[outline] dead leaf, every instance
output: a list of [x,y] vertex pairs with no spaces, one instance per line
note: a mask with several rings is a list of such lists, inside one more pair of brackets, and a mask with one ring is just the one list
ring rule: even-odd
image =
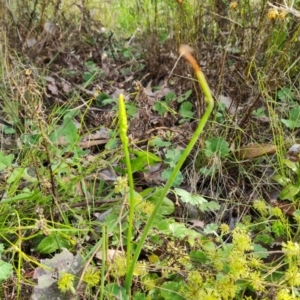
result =
[[[121,251],[113,249],[108,249],[106,252],[106,258],[108,262],[113,262],[113,261],[117,255],[118,256],[125,257],[125,253]],[[98,251],[95,255],[95,257],[101,260],[103,255],[102,251]]]
[[93,133],[86,136],[82,139],[82,142],[93,140],[102,139],[109,139],[109,135],[107,129],[104,127],[101,128]]
[[296,162],[300,161],[300,144],[294,144],[294,145],[290,147],[287,153],[287,157],[290,161],[295,162]]
[[252,145],[248,145],[241,148],[235,152],[237,157],[240,159],[249,159],[259,157],[268,154],[273,154],[276,152],[277,148],[277,146],[272,144],[250,144]]
[[[78,142],[77,145],[85,149],[89,148],[93,146],[105,144],[110,140],[108,139],[100,139],[96,140],[91,140]],[[58,143],[60,145],[67,145],[69,143],[66,139],[65,136],[61,136],[60,138],[59,136]]]
[[65,81],[63,81],[61,85],[62,85],[62,89],[64,93],[70,93],[72,91],[72,87],[71,84]]
[[53,22],[47,21],[46,23],[45,21],[44,28],[45,32],[50,33],[48,34],[53,35],[56,31],[56,26]]
[[191,223],[193,227],[197,227],[204,228],[205,224],[203,221],[197,220],[189,220],[189,223]]
[[79,142],[78,145],[83,148],[85,149],[89,148],[93,146],[105,144],[110,140],[108,139],[104,139],[102,140],[94,140]]
[[29,48],[33,47],[37,42],[36,38],[32,36],[28,38],[27,38],[25,42],[25,45]]
[[103,179],[105,181],[110,181],[114,182],[116,180],[117,176],[113,169],[111,167],[110,169],[106,168],[108,169],[104,169],[98,172],[97,177]]
[[56,95],[56,96],[58,95],[58,91],[57,87],[55,83],[53,84],[54,83],[49,83],[47,86],[48,90],[50,91],[52,95]]
[[236,111],[236,107],[235,102],[234,104],[232,98],[228,97],[229,96],[220,95],[218,101],[219,99],[219,103],[220,102],[225,105],[225,106],[228,110],[229,114],[234,114]]

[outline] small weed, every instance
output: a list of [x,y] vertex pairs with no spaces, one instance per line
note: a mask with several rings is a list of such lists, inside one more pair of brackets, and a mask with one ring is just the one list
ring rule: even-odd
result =
[[[0,278],[0,282],[3,282],[9,278],[13,273],[13,266],[11,264],[4,261],[0,259]],[[0,258],[3,256],[4,248],[3,244],[0,244]]]

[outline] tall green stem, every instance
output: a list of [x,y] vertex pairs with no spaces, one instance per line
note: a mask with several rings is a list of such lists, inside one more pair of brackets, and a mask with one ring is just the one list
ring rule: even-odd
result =
[[125,161],[126,165],[129,184],[129,215],[128,219],[127,242],[127,250],[126,263],[128,269],[132,261],[131,260],[132,236],[133,221],[134,215],[134,188],[130,156],[128,148],[129,144],[128,142],[127,131],[128,127],[127,122],[126,109],[123,95],[120,93],[119,100],[119,131],[121,142],[122,140],[124,154],[125,156]]
[[130,293],[132,279],[134,268],[139,256],[144,243],[155,218],[160,208],[164,198],[167,194],[175,179],[177,174],[197,141],[212,112],[214,105],[214,101],[209,87],[205,77],[196,61],[191,54],[191,50],[188,46],[182,45],[179,50],[181,55],[185,57],[189,61],[193,68],[199,84],[200,88],[202,89],[205,96],[205,101],[207,104],[207,108],[200,121],[197,128],[192,137],[189,143],[183,153],[180,159],[174,169],[161,194],[159,199],[156,204],[155,208],[152,213],[146,224],[142,234],[138,243],[131,263],[126,276],[125,281],[125,287],[129,295]]

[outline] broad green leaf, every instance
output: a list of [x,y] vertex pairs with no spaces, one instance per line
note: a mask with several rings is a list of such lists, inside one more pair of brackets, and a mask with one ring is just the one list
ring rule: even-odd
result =
[[1,171],[7,168],[7,167],[11,167],[12,165],[13,159],[14,161],[14,155],[12,154],[7,155],[2,151],[0,151],[0,171]]
[[117,283],[108,283],[110,284],[106,284],[104,291],[105,291],[105,299],[116,299],[129,300],[129,298],[124,287],[120,287]]
[[[293,212],[293,216],[298,219],[300,218],[300,210],[298,209]],[[1,256],[1,252],[0,250],[0,254]]]
[[180,223],[173,223],[169,225],[169,228],[174,237],[180,238],[181,239],[187,236],[186,232],[187,229],[184,224]]
[[173,100],[176,98],[176,94],[173,92],[168,93],[165,97],[165,100],[168,104]]
[[[172,184],[172,188],[173,187],[179,186],[182,182],[183,180],[183,176],[181,172],[179,171],[176,176]],[[168,180],[171,175],[173,171],[173,168],[171,168],[164,170],[162,173],[162,178],[166,180]]]
[[192,110],[193,110],[193,105],[189,102],[185,102],[183,103],[182,103],[180,107],[179,112],[182,117],[187,118],[189,119],[193,117],[194,113]]
[[188,90],[185,94],[177,99],[177,102],[180,103],[186,100],[191,96],[192,92],[192,90]]
[[291,182],[292,181],[288,178],[283,176],[278,175],[274,175],[272,179],[276,181],[278,183],[283,186],[286,186],[287,184]]
[[271,254],[269,254],[267,249],[258,244],[254,244],[253,247],[254,253],[261,258],[266,258]]
[[210,157],[215,154],[216,155],[221,158],[222,158],[226,157],[229,153],[230,149],[229,148],[229,144],[222,138],[217,138],[213,137],[206,141],[205,142],[206,148],[204,151],[206,157]]
[[111,137],[107,143],[106,142],[105,149],[110,150],[111,150],[115,149],[118,145],[118,139],[114,137],[112,137],[112,139]]
[[4,129],[4,133],[7,134],[7,135],[16,133],[16,130],[14,128],[7,126],[5,126]]
[[7,183],[11,183],[21,179],[24,172],[25,172],[25,168],[15,168],[7,180]]
[[52,253],[59,249],[65,248],[68,249],[72,246],[69,240],[69,239],[66,238],[58,234],[50,234],[50,235],[44,238],[38,245],[36,249],[36,250],[42,254],[47,254]]
[[213,223],[206,225],[204,229],[204,233],[207,234],[211,234],[216,232],[218,228],[218,225]]
[[269,234],[261,234],[257,235],[254,239],[254,242],[261,242],[267,245],[271,245],[274,241],[274,237],[273,239]]
[[73,121],[71,119],[65,118],[63,124],[63,128],[61,132],[61,134],[65,136],[66,141],[68,142],[72,145],[76,142],[77,142],[79,138],[77,128]]
[[125,104],[126,108],[126,112],[128,117],[132,117],[136,115],[137,111],[137,109],[136,105],[129,103],[127,103]]
[[200,173],[206,176],[212,176],[215,172],[217,168],[214,166],[213,166],[209,168],[205,167],[200,168],[200,170],[198,171],[202,172]]
[[174,190],[177,195],[180,196],[182,202],[192,204],[190,205],[195,205],[201,207],[201,205],[207,202],[207,200],[200,196],[196,194],[192,194],[183,189],[177,188],[174,189]]
[[170,143],[172,142],[164,141],[159,137],[155,137],[154,139],[149,142],[151,146],[164,147],[168,147],[172,144]]
[[156,101],[153,107],[154,107],[154,108],[158,113],[159,115],[163,115],[167,110],[166,104],[165,104],[160,101]]
[[290,183],[286,186],[284,188],[280,193],[279,198],[282,200],[293,200],[293,197],[297,195],[299,193],[300,189],[300,187],[294,185]]
[[0,282],[7,280],[12,274],[13,272],[13,268],[11,264],[3,261],[1,259],[0,262]]
[[150,152],[146,151],[129,151],[138,157],[132,159],[131,163],[132,167],[132,172],[141,171],[145,171],[144,167],[152,165],[155,163],[161,161],[161,158],[154,154]]
[[133,300],[146,300],[150,299],[145,295],[145,293],[138,292],[133,295]]
[[[165,196],[158,212],[159,215],[169,215],[173,213],[175,209],[175,206],[173,201],[166,197]],[[158,188],[155,192],[150,195],[148,199],[153,202],[156,203],[160,198],[161,192],[162,194],[162,189],[160,188]],[[143,194],[145,194],[144,192]]]
[[160,291],[162,296],[164,299],[165,300],[184,300],[185,298],[179,294],[183,287],[183,283],[181,282],[176,282],[171,281],[167,282],[164,282],[161,287]]
[[207,243],[203,244],[203,248],[207,253],[216,251],[216,247],[217,247],[215,243],[211,241],[208,241],[210,242],[205,242]]
[[164,215],[168,215],[172,214],[175,210],[175,207],[174,202],[169,199],[170,198],[165,197],[163,200],[162,204],[159,210],[159,214]]
[[168,221],[169,219],[166,220],[166,219],[162,220],[161,220],[157,222],[156,223],[155,221],[153,226],[155,226],[159,231],[164,232],[169,232],[169,228],[170,222]]
[[284,123],[288,128],[292,129],[300,127],[300,107],[298,107],[291,109],[289,112],[289,119],[281,119],[282,123]]
[[170,149],[166,152],[165,157],[165,163],[169,164],[171,168],[175,167],[176,163],[178,162],[182,155],[182,151],[180,150],[174,149]]
[[220,209],[220,207],[219,203],[218,203],[215,201],[208,201],[210,202],[206,202],[200,205],[199,207],[201,211],[204,211],[211,210],[211,211]]
[[298,171],[298,167],[296,163],[291,161],[287,159],[284,159],[283,157],[282,161],[286,166],[294,172],[297,172]]
[[204,263],[202,264],[206,263],[207,259],[207,254],[205,252],[198,250],[192,250],[190,253],[190,257],[192,261],[199,263]]
[[282,101],[291,100],[293,97],[294,96],[292,92],[289,88],[285,87],[281,89],[280,89],[277,94],[277,97]]

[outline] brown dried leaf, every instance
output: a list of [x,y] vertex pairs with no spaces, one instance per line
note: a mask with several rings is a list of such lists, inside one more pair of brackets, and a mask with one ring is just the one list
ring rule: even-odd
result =
[[57,87],[55,83],[49,83],[47,86],[48,90],[50,91],[52,95],[56,95],[56,96],[58,95],[58,91]]
[[[112,262],[116,256],[120,256],[125,257],[125,256],[124,252],[117,250],[113,249],[109,249],[105,252],[107,252],[107,260],[108,262]],[[102,251],[98,251],[95,255],[95,257],[101,260],[102,260]]]
[[37,42],[36,38],[34,36],[30,36],[32,37],[27,38],[25,42],[25,45],[29,48],[33,47]]
[[293,162],[297,162],[300,161],[300,144],[295,144],[293,145],[289,148],[289,149],[287,153],[287,158]]
[[92,140],[80,142],[78,144],[79,146],[86,149],[86,148],[90,148],[90,147],[98,145],[105,144],[110,140],[108,139],[103,139],[101,140]]
[[273,154],[276,152],[277,148],[277,146],[276,145],[268,144],[252,144],[243,147],[236,151],[236,156],[240,159],[249,159],[259,157],[263,155],[269,154]]

